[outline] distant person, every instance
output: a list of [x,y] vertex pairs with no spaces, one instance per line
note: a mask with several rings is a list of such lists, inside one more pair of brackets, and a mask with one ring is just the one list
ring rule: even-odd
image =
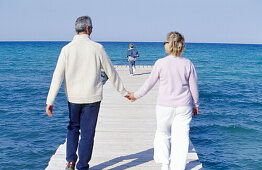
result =
[[134,44],[131,43],[129,46],[129,49],[128,49],[126,57],[128,58],[128,62],[130,75],[134,75],[135,69],[135,62],[137,57],[139,57],[138,51],[135,49],[134,48]]
[[[89,169],[89,162],[91,158],[93,148],[96,124],[101,101],[102,99],[102,91],[103,89],[101,77],[101,69],[103,69],[110,81],[119,93],[126,97],[127,93],[118,74],[115,70],[109,58],[102,45],[93,41],[89,37],[93,30],[91,18],[87,16],[83,16],[78,18],[75,23],[75,29],[77,33],[72,41],[62,48],[53,76],[46,103],[46,112],[48,116],[52,116],[52,112],[55,99],[62,83],[64,79],[65,90],[68,102],[69,114],[69,122],[67,135],[66,158],[68,162],[65,170],[71,170],[75,169],[75,164],[78,158],[76,152],[78,147],[78,152],[79,160],[76,168],[80,170]],[[79,134],[82,136],[79,142]]]
[[165,51],[169,55],[156,61],[156,62],[149,77],[141,87],[134,93],[129,93],[129,99],[134,101],[142,97],[151,90],[158,81],[160,82],[159,86],[158,101],[157,99],[156,114],[157,126],[154,143],[154,160],[158,163],[162,163],[162,170],[181,170],[185,169],[189,144],[189,132],[192,115],[197,116],[199,113],[199,98],[197,74],[193,63],[188,59],[181,56],[184,50],[185,45],[184,36],[177,32],[170,32],[167,36],[166,42],[164,43]]

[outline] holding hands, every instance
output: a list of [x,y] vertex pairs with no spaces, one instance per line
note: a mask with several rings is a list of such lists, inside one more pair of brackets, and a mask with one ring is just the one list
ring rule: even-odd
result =
[[[133,102],[137,99],[134,97],[134,92],[128,92],[128,93],[125,97]],[[199,108],[193,108],[193,116],[196,117],[199,113]]]
[[128,92],[128,93],[125,97],[133,102],[137,99],[134,97],[134,92]]

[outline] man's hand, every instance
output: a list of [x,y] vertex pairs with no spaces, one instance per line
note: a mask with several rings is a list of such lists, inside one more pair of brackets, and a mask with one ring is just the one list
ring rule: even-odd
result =
[[46,105],[46,114],[50,117],[52,117],[53,106],[51,105]]
[[132,102],[136,100],[136,98],[134,96],[134,92],[128,92],[128,95],[126,96],[125,97],[132,101]]
[[194,117],[198,115],[199,113],[199,108],[193,108],[193,115]]

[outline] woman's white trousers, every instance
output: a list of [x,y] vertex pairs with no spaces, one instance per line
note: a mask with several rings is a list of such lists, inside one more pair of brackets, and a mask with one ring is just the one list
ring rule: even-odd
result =
[[184,170],[186,165],[189,143],[189,134],[190,124],[192,117],[192,106],[170,107],[161,106],[157,105],[156,108],[156,114],[157,126],[154,143],[154,159],[156,163],[160,163],[170,165],[170,170]]

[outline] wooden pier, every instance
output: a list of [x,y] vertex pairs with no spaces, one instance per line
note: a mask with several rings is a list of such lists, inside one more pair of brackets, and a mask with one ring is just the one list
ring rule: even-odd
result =
[[[90,164],[90,170],[122,170],[126,169],[131,170],[160,170],[161,165],[154,162],[153,157],[153,141],[156,128],[155,109],[158,85],[151,90],[146,96],[134,102],[129,101],[123,97],[114,89],[109,81],[104,86],[104,98],[101,104],[97,126],[93,154]],[[137,66],[134,77],[129,75],[128,66],[115,66],[115,67],[124,83],[125,87],[128,91],[135,91],[140,87],[149,75],[152,68],[152,66]],[[66,165],[65,152],[66,154],[66,142],[65,144],[60,145],[55,154],[51,158],[46,170],[64,170]],[[196,152],[191,142],[190,143],[186,169],[190,169],[195,170],[202,169],[202,165],[199,160]]]

